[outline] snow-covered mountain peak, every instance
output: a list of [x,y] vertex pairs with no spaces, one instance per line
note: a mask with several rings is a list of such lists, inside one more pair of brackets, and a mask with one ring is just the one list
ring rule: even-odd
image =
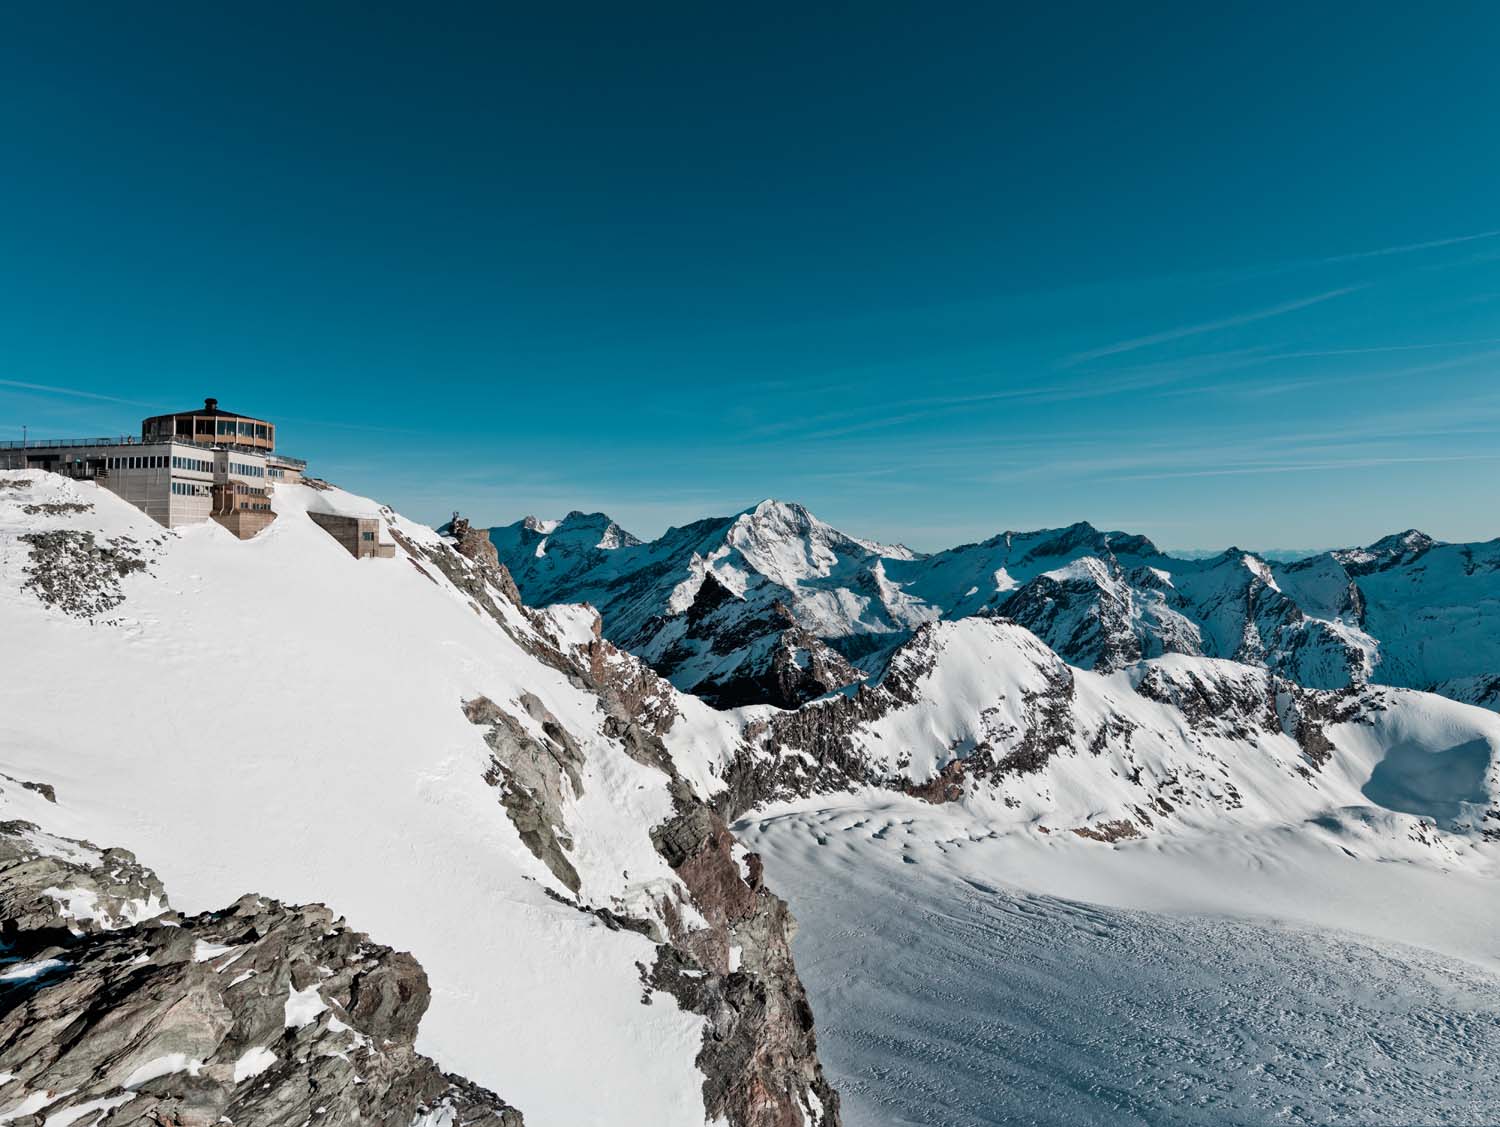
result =
[[1365,547],[1341,550],[1329,553],[1352,574],[1366,574],[1414,561],[1442,543],[1414,528],[1404,532],[1388,535]]
[[1426,550],[1439,542],[1417,529],[1409,529],[1403,532],[1385,536],[1368,546],[1370,552],[1389,552]]
[[1007,546],[1020,542],[1027,545],[1026,557],[1036,559],[1067,556],[1083,552],[1099,555],[1111,555],[1135,557],[1154,557],[1160,554],[1154,543],[1144,536],[1113,531],[1102,531],[1087,521],[1080,521],[1063,528],[1023,532],[1008,532],[1002,535]]
[[[1228,658],[1265,666],[1309,687],[1332,688],[1370,680],[1441,691],[1473,703],[1500,704],[1500,634],[1485,624],[1500,599],[1500,544],[1444,545],[1413,529],[1360,548],[1275,563],[1237,546],[1210,557],[1185,559],[1164,555],[1147,536],[1100,529],[1087,521],[1029,532],[1012,531],[928,556],[849,536],[793,502],[768,499],[732,517],[706,520],[671,531],[650,544],[602,550],[593,525],[585,537],[542,536],[514,525],[491,535],[528,601],[587,601],[601,608],[607,637],[656,663],[679,688],[717,693],[754,654],[770,654],[785,618],[767,613],[773,600],[785,604],[799,628],[830,645],[867,675],[878,674],[890,651],[923,622],[991,614],[1010,617],[1030,628],[1068,661],[1084,668],[1110,669],[1167,652]],[[693,602],[707,572],[736,597],[695,622],[690,656],[685,626],[671,625]],[[1430,607],[1437,633],[1409,617],[1418,607]],[[1459,610],[1484,622],[1462,629]],[[1448,632],[1467,638],[1463,646],[1445,644]]]
[[607,550],[640,544],[639,539],[619,526],[613,519],[603,512],[586,513],[578,510],[573,510],[560,520],[552,522],[548,534],[552,539],[565,536],[592,547]]

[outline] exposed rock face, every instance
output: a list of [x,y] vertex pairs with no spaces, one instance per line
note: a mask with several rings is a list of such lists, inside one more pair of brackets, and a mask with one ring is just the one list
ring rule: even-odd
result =
[[[717,708],[731,708],[754,703],[767,703],[788,709],[861,681],[865,676],[836,651],[798,623],[790,609],[779,600],[757,613],[710,573],[704,579],[690,607],[673,623],[663,623],[653,647],[653,666],[669,680],[703,661],[706,655],[723,655],[723,669],[697,678],[692,691]],[[661,653],[659,639],[673,639]]]
[[[0,824],[0,907],[6,912],[7,966],[0,987],[0,1117],[110,1127],[138,1124],[202,1127],[229,1122],[246,1127],[299,1127],[310,1122],[379,1124],[383,1127],[522,1127],[521,1115],[492,1093],[445,1073],[411,1047],[430,996],[425,974],[412,957],[372,943],[319,904],[295,907],[249,895],[222,911],[184,918],[166,910],[160,883],[128,853],[47,835],[29,823]],[[53,879],[70,891],[71,900],[151,905],[159,914],[120,926],[128,909],[83,918],[60,903],[49,917],[37,885]]]
[[455,515],[449,530],[456,542],[456,547],[459,553],[484,568],[498,570],[500,566],[499,557],[494,545],[484,530],[474,528],[468,520]]
[[687,886],[693,904],[708,922],[707,929],[689,929],[677,918],[670,943],[659,946],[655,965],[641,968],[646,983],[675,997],[684,1009],[704,1015],[710,1022],[697,1063],[705,1075],[704,1098],[708,1119],[724,1118],[736,1127],[799,1127],[803,1124],[839,1124],[839,1098],[823,1076],[817,1060],[812,1013],[789,949],[796,928],[785,903],[762,886],[758,858],[747,854],[745,873],[734,858],[735,839],[721,819],[679,785],[679,814],[652,832],[660,852]]
[[0,822],[0,915],[8,941],[12,933],[37,933],[60,928],[65,934],[90,934],[123,927],[160,915],[167,907],[166,893],[153,872],[138,863],[132,853],[121,849],[100,849],[90,843],[56,837],[25,821]]
[[465,714],[472,723],[488,726],[485,740],[494,755],[485,781],[501,789],[501,801],[525,845],[576,895],[580,887],[580,878],[565,854],[574,847],[561,811],[567,785],[574,796],[582,793],[582,753],[566,730],[535,696],[526,692],[517,703],[541,731],[534,735],[521,721],[482,696],[465,703]]
[[28,534],[21,537],[30,547],[30,564],[24,588],[33,591],[41,601],[76,617],[91,618],[114,608],[124,601],[120,578],[147,567],[141,546],[127,536],[115,541],[97,542],[91,531],[56,530]]
[[[744,873],[734,858],[735,839],[723,821],[680,780],[657,734],[612,712],[616,732],[631,732],[628,745],[637,760],[660,768],[667,775],[677,814],[650,832],[654,845],[682,882],[691,914],[669,898],[659,902],[660,921],[623,916],[607,907],[577,905],[599,916],[610,927],[636,931],[658,942],[656,962],[640,969],[647,986],[670,993],[684,1009],[710,1019],[697,1062],[704,1075],[704,1096],[707,1119],[724,1119],[734,1127],[798,1127],[802,1124],[838,1125],[838,1097],[824,1079],[817,1057],[812,1014],[790,953],[794,925],[785,903],[763,886],[757,866]],[[490,728],[485,739],[496,755],[493,781],[505,789],[504,802],[525,843],[575,895],[581,883],[563,853],[571,847],[561,811],[564,785],[580,790],[582,756],[572,738],[534,698],[517,702],[543,731],[533,736],[522,722],[484,697],[465,704],[467,718]],[[592,663],[606,670],[637,664],[619,654],[615,663],[596,651]],[[633,698],[603,694],[608,703]],[[700,916],[707,927],[687,922]]]

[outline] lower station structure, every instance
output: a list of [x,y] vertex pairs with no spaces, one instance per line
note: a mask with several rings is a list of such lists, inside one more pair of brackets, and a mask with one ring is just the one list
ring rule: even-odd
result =
[[31,441],[0,443],[0,469],[41,468],[80,480],[90,480],[112,491],[167,527],[214,520],[242,539],[249,539],[276,519],[270,503],[270,483],[302,481],[307,462],[275,453],[275,424],[220,409],[212,397],[199,409],[144,419],[139,437]]

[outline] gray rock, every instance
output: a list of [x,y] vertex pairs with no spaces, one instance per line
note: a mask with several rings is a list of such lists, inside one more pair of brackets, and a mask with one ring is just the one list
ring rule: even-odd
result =
[[493,756],[484,780],[501,791],[501,802],[527,848],[575,895],[580,889],[580,877],[565,855],[574,847],[561,809],[567,795],[581,795],[583,753],[564,728],[534,694],[523,693],[517,704],[543,729],[538,738],[522,722],[484,696],[465,702],[465,714],[472,723],[487,726],[485,740]]
[[413,957],[373,943],[321,905],[291,906],[249,894],[225,910],[185,918],[169,912],[121,927],[116,916],[85,921],[56,909],[49,918],[39,884],[52,878],[116,902],[146,899],[160,910],[165,904],[160,882],[128,853],[44,834],[28,823],[0,824],[0,909],[5,912],[8,969],[0,984],[0,1113],[38,1124],[54,1115],[90,1127],[144,1124],[196,1127],[229,1122],[241,1127],[303,1127],[306,1123],[494,1127],[522,1127],[521,1114],[492,1093],[444,1072],[412,1047],[430,996],[426,976]]
[[91,618],[114,608],[124,601],[120,578],[147,567],[141,547],[130,537],[99,543],[91,531],[57,530],[25,534],[19,538],[30,546],[30,557],[23,589],[32,591],[42,602],[76,617]]

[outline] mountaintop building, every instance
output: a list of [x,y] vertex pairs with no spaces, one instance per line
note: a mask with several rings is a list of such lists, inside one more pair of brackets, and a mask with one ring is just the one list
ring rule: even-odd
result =
[[221,410],[214,398],[207,398],[202,408],[144,419],[139,437],[0,442],[0,469],[44,469],[107,488],[167,527],[213,520],[244,540],[253,536],[276,519],[270,504],[269,483],[302,481],[307,462],[275,453],[275,424],[265,420]]

